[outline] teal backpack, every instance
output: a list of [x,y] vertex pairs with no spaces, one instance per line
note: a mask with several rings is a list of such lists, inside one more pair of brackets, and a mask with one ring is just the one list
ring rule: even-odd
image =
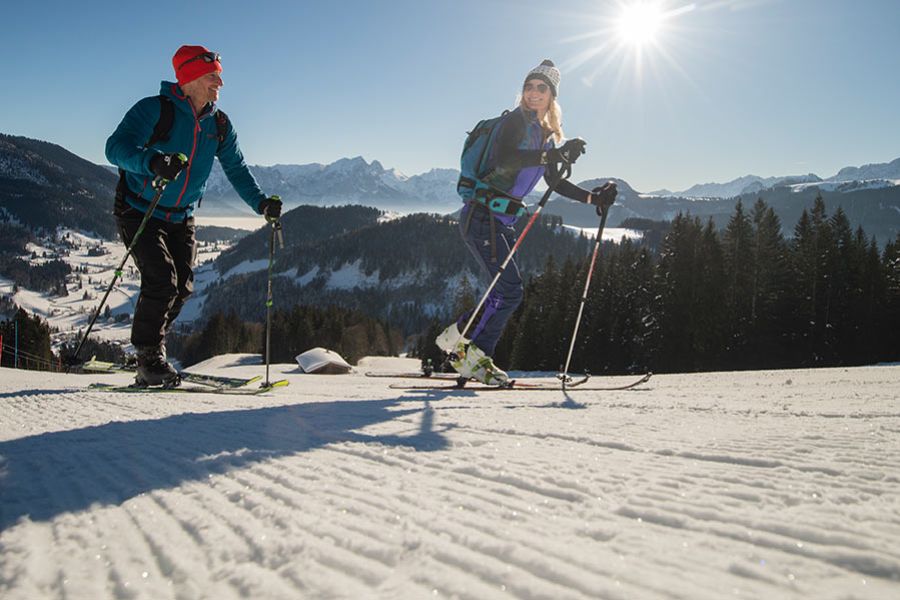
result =
[[495,140],[503,124],[511,112],[506,110],[500,116],[479,121],[468,135],[465,140],[461,156],[461,173],[456,190],[462,198],[467,201],[490,194],[490,171],[489,166],[492,158],[491,151]]

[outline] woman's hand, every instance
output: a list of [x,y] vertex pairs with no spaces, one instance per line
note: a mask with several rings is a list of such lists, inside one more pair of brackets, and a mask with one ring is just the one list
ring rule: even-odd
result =
[[609,181],[601,186],[599,186],[594,188],[589,195],[588,203],[599,207],[606,211],[614,203],[617,195],[617,187],[616,183],[612,181]]

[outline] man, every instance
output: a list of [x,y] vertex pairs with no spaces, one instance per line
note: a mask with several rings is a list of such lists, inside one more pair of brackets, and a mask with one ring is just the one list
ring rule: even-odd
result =
[[[195,252],[195,231],[193,209],[201,200],[215,157],[219,160],[227,177],[243,200],[255,211],[269,220],[280,219],[281,198],[263,194],[243,159],[235,131],[227,117],[215,105],[223,84],[221,58],[204,47],[186,45],[178,49],[172,60],[177,83],[162,81],[160,95],[142,99],[129,110],[106,144],[106,158],[121,170],[114,211],[119,231],[125,244],[129,246],[137,234],[133,256],[141,275],[141,290],[134,314],[131,339],[137,353],[137,383],[144,385],[173,385],[178,383],[178,374],[166,360],[164,338],[193,289],[193,263]],[[151,183],[158,177],[168,182],[144,230],[137,233],[156,193]]]

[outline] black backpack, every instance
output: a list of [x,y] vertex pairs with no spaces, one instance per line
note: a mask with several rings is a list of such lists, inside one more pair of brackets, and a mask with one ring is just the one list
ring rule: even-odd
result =
[[[148,148],[159,142],[169,140],[174,121],[175,108],[171,99],[159,94],[160,108],[160,116],[143,148]],[[144,199],[128,189],[125,179],[125,171],[119,168],[119,179],[116,189],[116,205],[121,207],[127,197],[140,203],[146,203],[149,209],[149,203]],[[220,147],[226,138],[229,120],[224,111],[217,109],[214,115],[217,132],[217,139]],[[168,212],[185,212],[189,206],[167,209]]]

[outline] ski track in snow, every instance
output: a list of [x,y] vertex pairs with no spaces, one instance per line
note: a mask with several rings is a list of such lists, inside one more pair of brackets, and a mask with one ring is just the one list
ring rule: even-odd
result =
[[[127,382],[127,375],[61,375],[0,369],[0,596],[5,600],[43,598],[515,598],[698,599],[739,598],[896,599],[900,593],[900,366],[655,376],[642,390],[614,392],[501,392],[390,390],[388,378],[300,375],[294,365],[276,365],[292,385],[262,396],[195,394],[114,394],[85,389],[90,381]],[[199,371],[238,376],[257,374],[262,367],[214,360]],[[416,363],[402,359],[366,359],[384,370],[410,370]]]

